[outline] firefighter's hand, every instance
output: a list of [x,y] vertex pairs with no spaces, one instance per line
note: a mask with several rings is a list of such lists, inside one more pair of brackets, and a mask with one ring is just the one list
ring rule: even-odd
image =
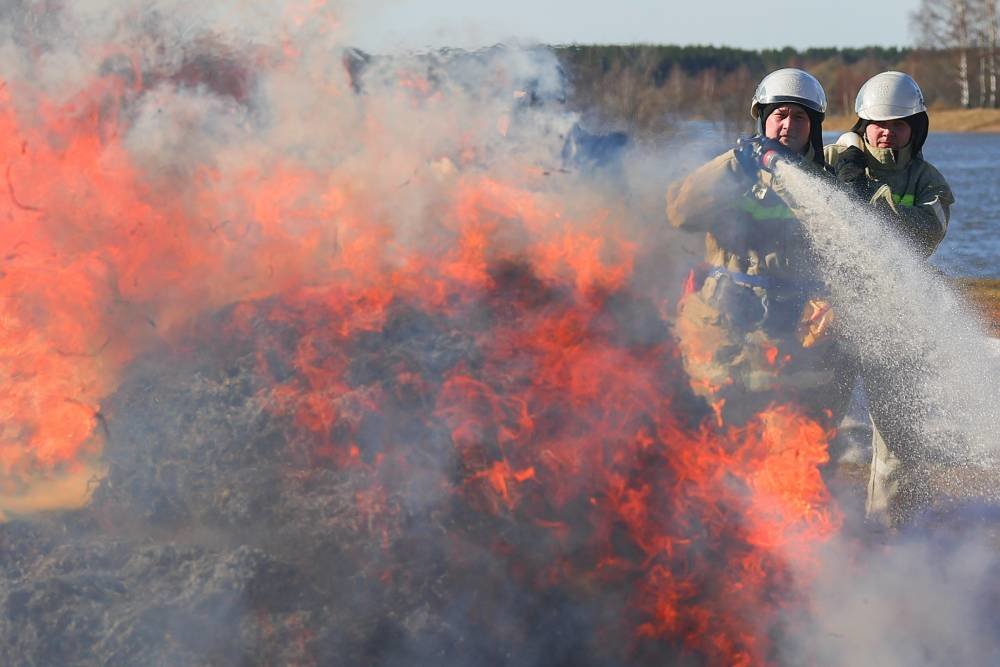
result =
[[877,184],[868,177],[867,170],[867,159],[863,151],[855,146],[851,146],[842,152],[834,168],[835,176],[839,182],[844,184],[849,191],[865,201],[870,200]]
[[791,162],[797,162],[801,160],[801,156],[792,152],[776,141],[758,136],[738,138],[734,152],[737,161],[745,173],[752,178],[756,178],[758,170],[772,172],[779,159]]
[[833,313],[830,305],[827,301],[820,299],[811,299],[805,305],[797,330],[798,338],[803,348],[810,348],[825,337],[833,320]]
[[853,186],[867,179],[866,169],[867,165],[867,160],[864,152],[855,146],[851,146],[842,152],[837,160],[834,172],[838,181]]
[[761,139],[758,135],[753,137],[740,137],[737,141],[734,150],[734,154],[738,164],[746,175],[753,179],[756,178],[759,168],[759,158],[762,151]]
[[898,210],[895,203],[892,192],[888,184],[882,184],[871,196],[869,201],[875,208],[884,212],[890,212],[893,214],[898,214]]

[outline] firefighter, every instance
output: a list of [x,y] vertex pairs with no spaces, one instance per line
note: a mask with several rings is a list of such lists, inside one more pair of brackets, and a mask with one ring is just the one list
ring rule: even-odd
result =
[[854,192],[888,215],[899,231],[928,257],[945,236],[954,198],[950,188],[940,172],[923,159],[922,148],[928,134],[929,121],[922,93],[915,80],[902,72],[888,71],[872,77],[861,87],[856,100],[857,121],[851,131],[841,136],[837,143],[826,147],[825,156],[840,181],[849,185]]
[[[857,121],[851,130],[825,149],[825,156],[839,181],[880,212],[885,219],[924,256],[929,256],[945,236],[954,197],[946,180],[932,165],[923,159],[922,149],[928,133],[929,121],[922,92],[913,78],[901,72],[889,71],[874,76],[861,87],[856,100]],[[895,388],[902,382],[919,383],[919,359],[912,364],[894,363],[894,369],[862,368],[873,426],[872,456],[865,512],[870,520],[887,526],[898,526],[907,522],[930,501],[921,435],[915,428],[919,424],[907,415],[905,400]]]
[[815,173],[825,173],[821,134],[826,105],[825,93],[816,78],[799,69],[788,68],[772,72],[761,81],[752,100],[750,112],[757,132],[667,189],[667,216],[671,226],[704,234],[706,264],[679,303],[675,333],[693,391],[705,399],[723,423],[739,424],[774,402],[794,403],[823,425],[831,426],[846,407],[852,378],[843,365],[839,348],[833,337],[823,335],[828,315],[822,288],[815,277],[807,240],[796,218],[796,206],[774,169],[775,160],[783,159]]

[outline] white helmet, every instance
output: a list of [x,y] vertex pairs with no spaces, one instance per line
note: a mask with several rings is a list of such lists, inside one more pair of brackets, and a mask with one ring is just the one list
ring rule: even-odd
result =
[[904,73],[896,71],[888,71],[875,75],[863,84],[857,95],[855,109],[860,118],[870,121],[881,121],[905,118],[926,111],[926,106],[921,90],[913,78]]
[[752,100],[750,111],[751,118],[759,119],[761,106],[789,102],[798,104],[818,113],[825,114],[827,105],[825,92],[817,79],[805,71],[794,68],[783,68],[775,71],[765,76],[758,86]]

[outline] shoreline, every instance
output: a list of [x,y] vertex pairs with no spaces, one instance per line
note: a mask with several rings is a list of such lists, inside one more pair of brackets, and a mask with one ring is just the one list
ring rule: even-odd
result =
[[982,314],[991,335],[1000,339],[1000,279],[988,278],[960,278],[953,278],[957,287]]
[[[1000,133],[1000,109],[929,109],[930,132]],[[851,128],[856,120],[856,115],[830,115],[823,121],[824,131],[837,132],[846,132]]]

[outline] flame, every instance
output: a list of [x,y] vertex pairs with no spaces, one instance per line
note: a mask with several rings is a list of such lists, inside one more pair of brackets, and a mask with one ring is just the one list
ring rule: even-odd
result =
[[765,358],[770,366],[776,366],[778,360],[779,350],[776,346],[764,346],[764,350],[763,348]]
[[[814,572],[817,548],[841,526],[818,470],[827,462],[827,432],[790,406],[775,405],[741,428],[721,428],[705,423],[694,431],[680,423],[673,403],[669,343],[642,351],[614,344],[612,333],[603,322],[602,296],[570,290],[541,312],[518,300],[501,306],[515,310],[508,325],[472,331],[480,359],[475,369],[460,361],[447,371],[436,388],[426,377],[417,381],[405,364],[391,370],[392,397],[385,388],[365,394],[365,407],[394,423],[396,412],[436,394],[432,420],[448,429],[462,479],[453,490],[481,512],[514,518],[550,531],[555,543],[565,545],[582,530],[568,508],[587,506],[585,552],[595,554],[592,562],[575,562],[558,552],[543,578],[546,586],[581,581],[631,583],[636,611],[635,641],[673,641],[718,663],[765,664],[773,648],[767,637],[783,608],[799,602],[791,592],[787,599],[775,592],[776,582],[797,580],[803,586]],[[438,293],[417,296],[445,322],[461,320],[464,285],[454,283],[443,300]],[[324,443],[332,422],[298,418],[299,425]],[[415,465],[404,449],[397,450],[390,439],[384,456],[405,471]],[[281,391],[299,406],[312,407],[311,393],[297,393],[286,387]],[[342,387],[336,370],[323,383],[347,394],[359,388]],[[314,366],[301,375],[311,383],[323,377]],[[357,418],[341,418],[338,423],[356,428]],[[472,283],[482,289],[482,275]],[[717,561],[699,556],[714,553]]]
[[682,296],[686,296],[695,292],[696,288],[696,273],[694,269],[689,271],[689,272],[685,280],[682,290]]

